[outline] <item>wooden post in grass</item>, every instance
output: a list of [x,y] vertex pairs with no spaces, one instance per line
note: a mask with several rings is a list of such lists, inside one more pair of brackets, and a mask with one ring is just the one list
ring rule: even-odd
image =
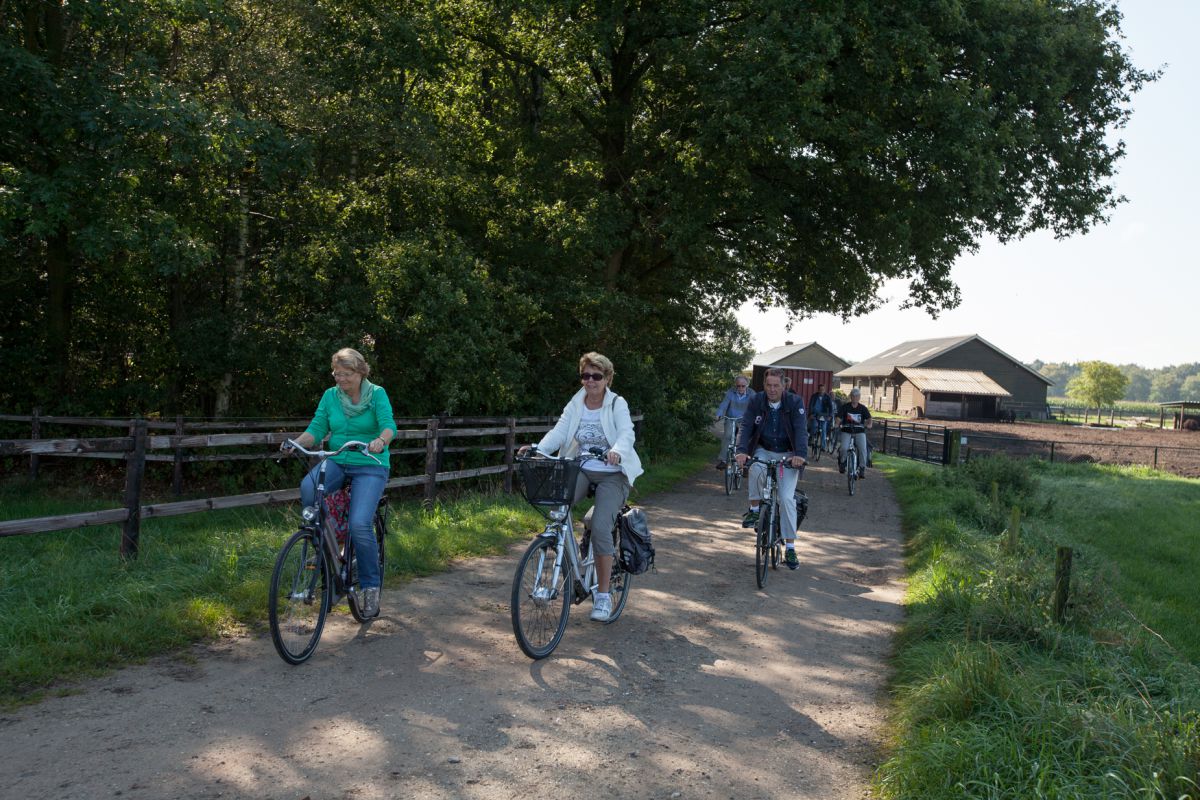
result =
[[1068,600],[1073,552],[1071,547],[1057,547],[1056,560],[1054,602],[1054,620],[1060,624],[1064,618]]
[[1011,513],[1007,542],[1007,548],[1010,553],[1015,553],[1017,549],[1019,541],[1019,533],[1021,521],[1021,512],[1019,506],[1013,506]]
[[436,479],[438,464],[438,455],[439,451],[438,444],[439,419],[435,417],[429,419],[427,423],[426,442],[426,475],[424,505],[427,510],[432,509],[436,495]]
[[505,439],[505,446],[504,463],[507,468],[504,477],[504,492],[511,494],[513,490],[513,471],[516,446],[516,421],[514,417],[508,417],[506,421],[507,431]]
[[132,421],[130,432],[135,444],[126,459],[127,467],[127,479],[124,499],[128,514],[123,526],[120,549],[121,558],[132,560],[137,558],[140,530],[140,498],[145,466],[147,423],[143,418]]
[[[40,438],[40,408],[35,407],[32,412],[31,427],[31,439],[36,440]],[[33,481],[38,478],[40,460],[38,455],[34,454],[30,456],[29,475],[30,480]]]

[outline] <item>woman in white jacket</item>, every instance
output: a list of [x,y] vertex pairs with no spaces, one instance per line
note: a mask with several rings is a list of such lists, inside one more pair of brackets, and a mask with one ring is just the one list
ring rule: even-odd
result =
[[615,550],[614,530],[617,518],[635,480],[642,472],[640,460],[634,449],[635,432],[627,402],[609,388],[614,375],[613,363],[606,357],[594,351],[581,356],[579,367],[582,387],[568,402],[555,426],[538,442],[537,449],[544,453],[571,457],[596,446],[607,451],[607,459],[588,461],[581,471],[576,487],[575,502],[585,499],[590,484],[597,486],[591,528],[598,585],[591,620],[608,621],[612,608],[609,586]]

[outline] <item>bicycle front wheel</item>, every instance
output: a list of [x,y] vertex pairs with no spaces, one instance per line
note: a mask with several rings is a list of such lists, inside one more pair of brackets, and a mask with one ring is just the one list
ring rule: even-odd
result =
[[[379,573],[382,581],[386,562],[385,551],[385,543],[387,531],[386,524],[382,510],[376,512],[374,519],[374,533],[378,550],[378,561]],[[363,614],[360,606],[361,586],[356,567],[352,570],[351,581],[351,590],[348,594],[348,603],[353,618],[360,623],[364,623],[370,619]]]
[[519,563],[514,577],[510,602],[510,607],[513,630],[521,650],[532,659],[545,658],[556,648],[565,632],[573,590],[573,577],[565,564],[555,580],[554,568],[557,552],[557,543],[555,539],[540,536],[530,544]]
[[[816,436],[810,437],[809,450],[811,456],[814,463],[819,462],[822,452],[822,442],[819,434]],[[814,440],[816,445],[814,448]]]
[[767,569],[770,557],[772,521],[774,515],[772,507],[764,501],[761,506],[759,523],[756,529],[756,547],[755,554],[756,582],[759,589],[765,588],[767,577]]
[[855,490],[858,474],[858,455],[856,450],[851,450],[847,456],[847,478],[849,494],[851,496],[855,495]]
[[727,496],[731,494],[734,488],[734,476],[737,469],[736,462],[730,463],[728,461],[724,473],[724,485],[725,493]]
[[280,656],[290,664],[299,664],[311,657],[318,644],[330,606],[332,578],[329,563],[322,552],[318,538],[312,530],[302,529],[293,535],[284,546],[277,559],[272,575],[268,602],[269,624],[273,643]]

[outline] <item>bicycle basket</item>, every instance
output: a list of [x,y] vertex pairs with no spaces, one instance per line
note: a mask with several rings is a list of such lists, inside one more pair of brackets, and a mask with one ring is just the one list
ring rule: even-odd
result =
[[519,462],[520,472],[524,496],[529,503],[536,506],[555,506],[573,503],[576,484],[581,465],[578,461],[551,459],[531,459]]

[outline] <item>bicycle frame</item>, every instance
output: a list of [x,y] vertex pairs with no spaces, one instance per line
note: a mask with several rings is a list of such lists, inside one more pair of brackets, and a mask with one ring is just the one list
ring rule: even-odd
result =
[[[289,438],[288,443],[304,455],[320,459],[314,504],[301,510],[302,527],[312,531],[321,546],[323,554],[334,566],[334,592],[339,597],[346,596],[352,583],[351,572],[353,540],[348,534],[339,549],[336,536],[331,536],[326,523],[327,519],[325,476],[329,459],[348,449],[358,449],[382,465],[378,458],[368,452],[366,443],[359,441],[348,441],[336,451],[308,450]],[[375,514],[380,514],[377,508]]]

